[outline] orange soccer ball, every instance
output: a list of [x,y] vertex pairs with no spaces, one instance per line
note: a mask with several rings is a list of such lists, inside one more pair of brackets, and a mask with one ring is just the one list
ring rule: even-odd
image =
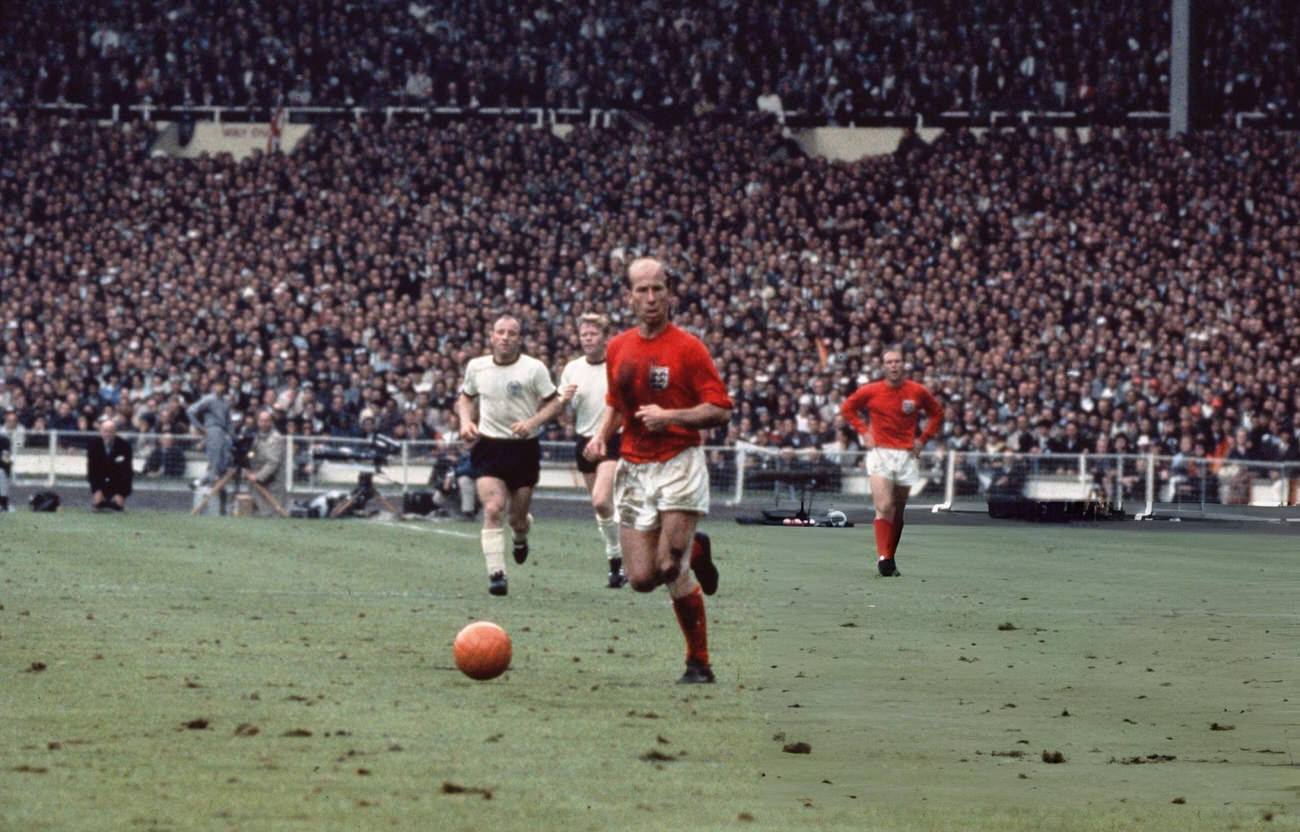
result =
[[491,679],[503,673],[509,666],[512,656],[512,647],[510,637],[502,627],[490,621],[478,621],[467,625],[458,632],[453,644],[454,659],[458,668],[469,677],[479,680]]

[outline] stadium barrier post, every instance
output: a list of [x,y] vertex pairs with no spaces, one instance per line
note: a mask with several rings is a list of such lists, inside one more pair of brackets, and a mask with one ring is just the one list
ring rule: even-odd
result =
[[286,470],[285,474],[286,478],[286,494],[293,493],[295,485],[296,462],[295,443],[296,435],[289,433],[286,437],[285,460]]
[[313,435],[308,439],[311,462],[308,468],[308,474],[306,486],[308,490],[313,492],[319,488],[317,467],[315,453],[320,437]]
[[1115,478],[1115,508],[1122,512],[1124,503],[1125,491],[1124,484],[1125,466],[1126,456],[1121,454],[1115,454],[1116,473]]
[[743,502],[746,455],[746,449],[742,447],[737,447],[736,452],[733,458],[735,467],[735,484],[732,505],[739,505]]
[[1155,455],[1152,451],[1147,454],[1147,464],[1145,490],[1145,507],[1142,512],[1135,514],[1134,519],[1139,520],[1151,519],[1154,513],[1155,485]]
[[951,510],[955,494],[955,462],[956,452],[948,450],[946,454],[945,479],[945,497],[943,502],[932,507],[932,514]]
[[48,471],[46,480],[47,486],[52,488],[56,483],[57,453],[57,449],[59,445],[59,430],[51,430],[49,434],[48,452],[47,456],[48,462]]

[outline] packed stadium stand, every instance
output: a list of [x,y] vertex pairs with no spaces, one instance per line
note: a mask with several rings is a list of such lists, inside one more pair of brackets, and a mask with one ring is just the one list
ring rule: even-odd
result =
[[[843,452],[857,447],[838,416],[838,402],[873,373],[884,345],[902,342],[913,369],[949,406],[944,447],[985,452],[1149,453],[1300,464],[1300,146],[1295,132],[1232,127],[1173,137],[1159,129],[947,129],[931,142],[909,132],[893,153],[846,164],[800,155],[777,117],[757,110],[760,95],[831,124],[873,114],[1004,108],[1077,111],[1164,109],[1168,101],[1168,10],[1136,3],[970,4],[934,2],[814,3],[366,3],[32,3],[14,7],[0,52],[0,407],[18,447],[37,447],[48,432],[86,430],[107,410],[126,432],[186,433],[184,410],[215,373],[240,376],[239,411],[270,405],[294,434],[360,436],[362,415],[399,440],[453,436],[456,377],[467,358],[482,352],[490,317],[507,309],[524,317],[528,350],[557,369],[578,351],[574,321],[584,311],[622,313],[621,270],[632,256],[654,251],[679,275],[678,322],[706,339],[737,402],[733,423],[710,442]],[[365,116],[318,123],[293,152],[180,160],[157,154],[151,123],[67,118],[40,105],[143,103],[278,106],[420,104],[604,107],[691,116],[556,133],[477,119],[435,124]],[[1281,3],[1207,3],[1205,113],[1296,110],[1296,25]]]
[[[779,96],[785,109],[847,123],[878,115],[998,110],[1080,111],[1164,110],[1170,93],[1170,4],[1049,1],[1003,3],[948,0],[870,0],[864,3],[651,0],[639,3],[379,0],[375,2],[160,0],[69,1],[14,4],[7,10],[0,70],[0,99],[11,105],[32,103],[274,106],[284,97],[291,105],[378,106],[395,103],[746,112],[758,96]],[[1285,0],[1244,3],[1197,0],[1205,71],[1199,94],[1211,114],[1250,110],[1294,113],[1297,107],[1297,15]]]

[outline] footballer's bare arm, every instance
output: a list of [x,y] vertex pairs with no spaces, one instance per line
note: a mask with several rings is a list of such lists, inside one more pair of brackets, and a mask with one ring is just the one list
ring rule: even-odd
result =
[[697,429],[708,428],[726,424],[730,419],[732,409],[705,402],[689,408],[681,409],[666,409],[654,404],[642,405],[634,415],[643,422],[648,430],[655,432],[660,431],[671,425],[676,425]]

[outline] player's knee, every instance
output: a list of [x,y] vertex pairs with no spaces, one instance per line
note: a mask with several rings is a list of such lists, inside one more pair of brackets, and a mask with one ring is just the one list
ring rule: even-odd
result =
[[681,574],[681,570],[676,558],[674,562],[660,568],[659,573],[659,582],[666,585],[674,583]]
[[646,593],[650,592],[657,588],[659,584],[658,576],[653,569],[632,560],[624,559],[625,574],[629,585],[637,592]]
[[628,575],[628,585],[637,592],[644,593],[648,593],[654,590],[659,586],[660,582],[655,575],[650,574],[634,575]]

